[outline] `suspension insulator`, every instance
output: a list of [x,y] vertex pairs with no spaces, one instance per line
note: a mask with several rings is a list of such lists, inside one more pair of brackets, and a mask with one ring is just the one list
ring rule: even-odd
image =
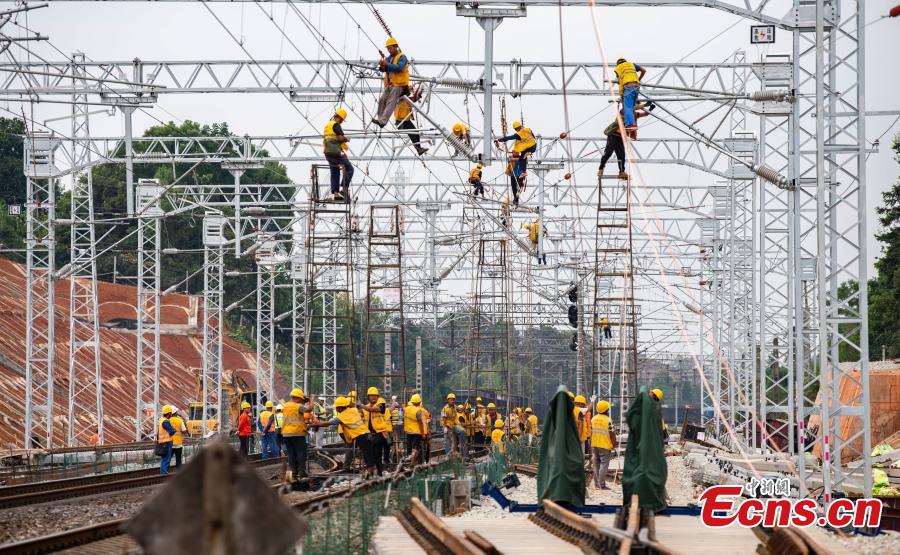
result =
[[793,97],[788,90],[765,90],[763,91],[758,91],[752,92],[749,96],[750,100],[761,102],[765,101],[786,102],[793,102]]
[[479,82],[462,79],[446,78],[436,78],[436,79],[427,80],[434,84],[456,89],[471,90],[480,88]]
[[794,187],[790,184],[788,178],[782,175],[775,170],[767,166],[760,164],[751,165],[751,170],[757,175],[775,185],[779,188],[789,190],[793,190]]

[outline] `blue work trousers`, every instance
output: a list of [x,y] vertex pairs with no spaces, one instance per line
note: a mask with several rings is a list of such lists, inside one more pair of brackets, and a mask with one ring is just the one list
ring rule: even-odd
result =
[[[331,193],[333,194],[343,191],[345,194],[349,189],[349,185],[354,173],[354,169],[347,156],[327,155],[325,157],[330,167]],[[343,169],[343,178],[340,174]]]
[[173,454],[173,442],[168,442],[163,444],[167,449],[165,454],[161,457],[160,468],[160,475],[167,475]]
[[624,125],[627,127],[636,125],[636,119],[634,113],[635,106],[638,100],[639,86],[633,86],[631,87],[625,87],[623,91],[623,115]]
[[266,432],[262,434],[261,443],[261,455],[262,459],[266,459],[270,457],[277,458],[279,455],[276,439],[277,434],[274,430],[270,432]]

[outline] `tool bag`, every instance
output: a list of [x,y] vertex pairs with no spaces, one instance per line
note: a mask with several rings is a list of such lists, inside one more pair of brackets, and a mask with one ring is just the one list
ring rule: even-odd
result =
[[154,455],[158,457],[163,457],[167,454],[168,450],[167,444],[162,444],[157,442],[154,449]]

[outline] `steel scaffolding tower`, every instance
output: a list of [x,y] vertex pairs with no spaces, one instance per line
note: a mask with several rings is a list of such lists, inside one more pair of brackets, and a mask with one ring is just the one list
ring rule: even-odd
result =
[[639,315],[634,300],[634,280],[632,230],[632,190],[630,177],[600,176],[598,180],[598,198],[596,222],[592,315],[593,361],[594,373],[591,391],[597,391],[600,399],[608,400],[613,410],[617,411],[621,420],[637,390],[637,321]]
[[25,376],[26,380],[24,442],[25,447],[48,448],[53,446],[55,318],[54,294],[55,264],[55,205],[56,169],[54,165],[54,153],[60,142],[49,133],[33,131],[24,139],[24,172],[26,179],[26,312]]
[[160,229],[165,213],[162,207],[162,199],[166,190],[154,179],[139,179],[137,186],[137,226],[138,242],[136,318],[137,322],[137,372],[136,421],[135,440],[139,441],[154,436],[156,429],[155,415],[159,407],[160,349],[160,305],[161,243]]
[[[266,231],[257,231],[257,238],[259,247],[256,253],[257,274],[256,305],[256,377],[257,404],[261,404],[268,400],[274,402],[275,394],[274,383],[275,385],[276,347],[274,333],[275,321],[275,298],[276,276],[278,272],[277,242],[273,234]],[[260,223],[258,229],[261,229],[264,224]]]
[[363,365],[364,387],[372,386],[380,380],[383,385],[384,397],[398,391],[402,399],[407,399],[405,352],[405,324],[402,243],[400,209],[398,205],[386,206],[370,206],[368,222],[367,247],[366,311],[364,333]]
[[505,398],[507,406],[503,414],[509,414],[511,378],[513,374],[511,350],[511,341],[515,332],[509,311],[510,288],[508,262],[508,242],[504,239],[479,239],[477,246],[477,264],[471,309],[470,329],[467,338],[468,392],[492,391],[500,401]]
[[[319,194],[319,172],[329,167],[313,165],[311,169],[311,184],[309,200],[307,242],[305,303],[304,344],[304,373],[322,373],[322,395],[329,401],[334,401],[340,386],[354,387],[356,383],[356,355],[353,338],[354,315],[353,272],[353,220],[350,202],[332,202]],[[311,349],[321,347],[321,358],[316,360]]]
[[[103,445],[104,438],[103,400],[99,346],[100,336],[97,292],[93,184],[91,161],[88,94],[81,93],[72,95],[72,144],[73,166],[87,168],[84,172],[73,172],[71,186],[70,293],[67,446],[84,445],[94,442]],[[85,58],[84,54],[78,53],[72,56],[72,73],[76,82],[83,87],[86,81],[77,78],[85,76],[83,65]]]
[[222,358],[223,340],[224,248],[228,241],[224,234],[227,219],[219,213],[207,213],[203,219],[204,271],[203,308],[202,406],[203,435],[213,430],[227,433],[231,424],[231,418],[225,405],[222,390],[223,362]]
[[[294,205],[294,220],[291,231],[292,243],[290,253],[290,266],[289,271],[291,295],[291,388],[302,386],[303,391],[307,391],[309,387],[308,374],[304,368],[305,353],[304,336],[304,292],[307,266],[306,257],[305,234],[308,227],[306,206],[302,206],[298,191],[291,203]],[[301,374],[298,379],[298,367]]]

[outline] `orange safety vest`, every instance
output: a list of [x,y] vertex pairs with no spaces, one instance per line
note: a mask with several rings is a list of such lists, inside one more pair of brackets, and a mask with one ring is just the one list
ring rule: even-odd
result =
[[307,434],[307,423],[305,418],[300,412],[301,404],[291,401],[283,404],[282,413],[284,418],[282,432],[283,437],[304,436]]
[[167,443],[173,441],[172,437],[169,433],[163,426],[164,421],[169,420],[165,417],[161,417],[158,422],[158,444]]
[[413,109],[410,103],[410,101],[405,98],[401,98],[397,105],[395,109],[394,115],[396,123],[400,123],[405,120],[409,117]]
[[[389,413],[386,409],[384,413],[374,412],[363,410],[363,419],[368,429],[370,421],[375,432],[388,432],[392,431],[389,414]],[[380,398],[375,402],[376,406],[380,404],[385,404],[384,398]]]
[[[385,86],[409,86],[409,59],[406,65],[400,72],[386,72],[384,82]],[[397,53],[393,58],[390,63],[397,64],[403,53],[398,49]]]

